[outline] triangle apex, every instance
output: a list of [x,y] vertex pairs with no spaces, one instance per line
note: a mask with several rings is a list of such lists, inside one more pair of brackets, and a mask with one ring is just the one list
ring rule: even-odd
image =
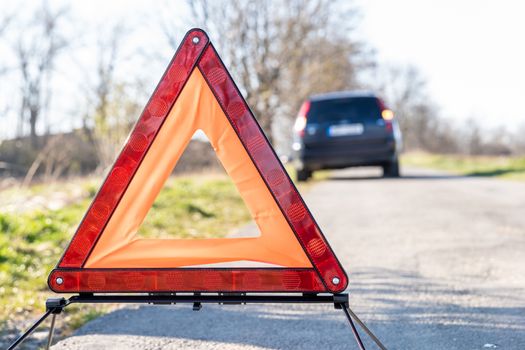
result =
[[195,37],[200,39],[197,42],[193,41],[194,45],[195,44],[199,43],[199,41],[203,41],[207,44],[210,40],[209,37],[205,30],[202,29],[197,27],[195,27],[187,31],[184,37],[183,42],[187,40],[189,37],[189,40],[194,40]]

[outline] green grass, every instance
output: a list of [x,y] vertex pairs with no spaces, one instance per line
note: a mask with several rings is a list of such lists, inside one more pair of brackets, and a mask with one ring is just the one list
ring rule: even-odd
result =
[[152,207],[139,231],[140,235],[148,237],[208,238],[213,237],[224,237],[233,229],[250,220],[250,215],[232,182],[226,177],[216,178],[198,177],[193,179],[187,178],[174,179],[162,190]]
[[[47,289],[47,275],[57,262],[71,238],[75,230],[97,189],[96,181],[85,186],[84,196],[58,210],[41,209],[21,212],[0,212],[0,330],[7,319],[13,317],[25,317],[37,311],[43,311],[43,301],[52,294]],[[140,231],[141,235],[148,237],[223,237],[235,228],[249,221],[250,215],[232,182],[225,176],[194,176],[170,179],[155,202]],[[73,308],[66,314],[73,326],[77,327],[100,314],[104,309],[98,308]],[[42,184],[33,190],[37,193],[42,193]]]
[[85,200],[80,203],[55,211],[45,211],[41,210],[20,214],[0,214],[0,271],[0,322],[5,321],[8,317],[32,312],[35,308],[42,310],[42,304],[48,294],[46,282],[47,275],[59,258],[87,204]]
[[525,157],[498,157],[476,156],[443,155],[423,153],[407,153],[402,156],[401,160],[401,164],[405,166],[416,166],[447,171],[456,174],[470,176],[493,177],[525,181]]

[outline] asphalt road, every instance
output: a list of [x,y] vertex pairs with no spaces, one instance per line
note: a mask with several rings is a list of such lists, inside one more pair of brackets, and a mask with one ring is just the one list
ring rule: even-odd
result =
[[[423,170],[406,171],[403,179],[380,179],[374,171],[336,171],[331,178],[310,188],[304,197],[350,276],[350,303],[355,312],[375,331],[389,349],[525,349],[525,184],[485,178],[454,177]],[[263,306],[205,306],[197,313],[188,305],[172,306],[147,306],[121,309],[88,323],[71,337],[61,341],[53,349],[278,349],[357,349],[342,312],[327,305]],[[368,342],[368,349],[375,348]]]

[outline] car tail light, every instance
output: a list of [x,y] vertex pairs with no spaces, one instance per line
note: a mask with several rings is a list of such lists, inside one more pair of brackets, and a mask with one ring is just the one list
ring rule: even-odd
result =
[[394,114],[393,111],[387,108],[384,103],[381,99],[378,99],[378,102],[381,113],[381,116],[385,123],[385,128],[386,128],[388,132],[393,132],[393,126],[392,122],[394,118]]
[[386,121],[391,121],[394,117],[394,112],[388,109],[383,109],[381,113],[382,118]]
[[310,109],[311,104],[310,101],[305,101],[302,105],[300,109],[296,120],[294,126],[294,131],[298,133],[300,136],[304,136],[304,132],[307,122],[307,115]]

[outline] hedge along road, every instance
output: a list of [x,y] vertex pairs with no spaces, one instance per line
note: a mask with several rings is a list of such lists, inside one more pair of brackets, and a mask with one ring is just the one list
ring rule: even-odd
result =
[[[380,179],[374,170],[346,170],[333,172],[329,179],[313,186],[304,197],[350,276],[350,305],[390,349],[525,349],[525,183],[496,180],[487,178],[455,177],[423,170],[407,170],[403,179]],[[201,311],[195,312],[186,304],[173,306],[143,306],[120,309],[90,322],[76,332],[72,337],[62,340],[52,349],[353,349],[357,348],[341,311],[327,305],[280,305],[220,306],[204,305]],[[374,346],[367,340],[368,349]]]

